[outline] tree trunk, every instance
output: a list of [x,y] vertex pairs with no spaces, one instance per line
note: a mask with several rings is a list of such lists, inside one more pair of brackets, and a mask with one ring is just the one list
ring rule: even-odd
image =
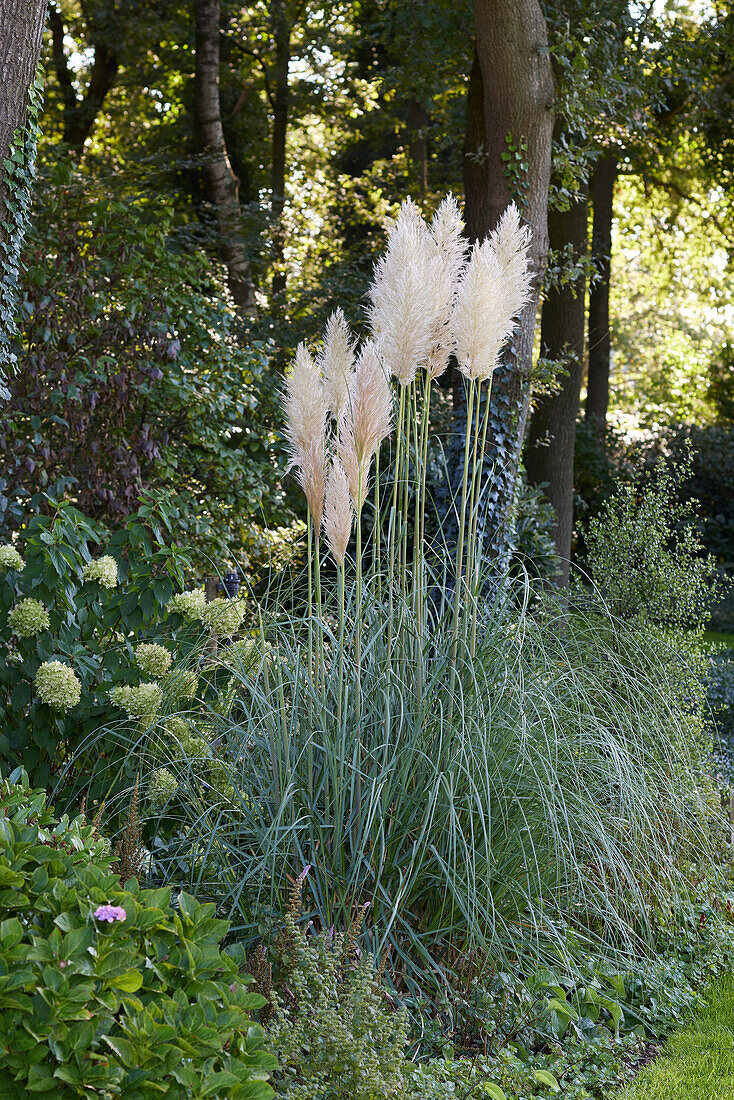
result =
[[77,97],[63,44],[64,30],[62,15],[57,6],[53,3],[49,12],[49,23],[52,33],[52,56],[54,67],[60,87],[63,105],[63,140],[77,157],[81,155],[85,143],[108,94],[114,84],[119,68],[118,48],[120,44],[121,26],[112,7],[96,25],[87,24],[88,39],[94,50],[94,58],[89,84],[83,99]]
[[[525,463],[529,482],[534,485],[547,484],[546,494],[556,513],[555,544],[561,561],[556,582],[563,587],[568,586],[573,524],[573,485],[575,440],[582,379],[585,329],[585,275],[581,272],[576,280],[549,290],[542,308],[541,331],[541,355],[561,363],[568,374],[562,377],[560,389],[551,395],[541,397],[532,413],[525,453]],[[565,211],[550,211],[548,217],[550,248],[555,252],[570,244],[573,250],[572,264],[584,259],[587,249],[588,225],[588,204],[585,197]]]
[[0,6],[0,86],[2,90],[0,97],[0,244],[4,243],[4,231],[1,223],[6,219],[6,172],[1,166],[8,157],[15,132],[25,124],[29,90],[34,78],[39,59],[46,14],[46,0],[4,0]]
[[532,229],[531,258],[534,292],[522,315],[516,336],[504,355],[502,366],[494,375],[490,437],[486,458],[493,475],[488,496],[487,533],[499,570],[505,570],[512,544],[517,475],[530,398],[530,375],[538,297],[548,249],[547,208],[551,163],[554,87],[545,20],[538,0],[474,0],[476,47],[468,94],[464,168],[467,228],[472,241],[484,238],[495,226],[509,203],[514,200]]
[[282,306],[286,288],[287,277],[284,266],[285,230],[283,223],[283,214],[285,203],[286,149],[290,99],[289,72],[292,25],[287,13],[285,0],[274,0],[272,8],[273,40],[274,44],[273,117],[271,167],[271,210],[273,229],[273,269],[272,286],[273,298],[277,308]]
[[219,54],[220,0],[194,0],[196,58],[194,99],[196,142],[202,157],[209,198],[215,210],[222,254],[228,273],[228,283],[237,308],[242,315],[252,315],[255,311],[254,287],[249,259],[241,233],[241,214],[239,200],[239,181],[232,168],[228,155],[222,126],[219,93]]
[[412,98],[408,102],[407,133],[411,169],[418,181],[418,191],[421,199],[425,198],[428,188],[428,140],[427,133],[430,122],[430,115],[421,102]]
[[[40,55],[47,0],[4,0],[0,6],[0,179],[0,401],[8,400],[10,395],[6,382],[6,371],[16,371],[17,357],[11,347],[16,330],[15,324],[21,249],[29,213],[37,131],[36,126],[25,131],[30,92]],[[15,153],[15,161],[11,173],[6,170],[4,162],[9,159]],[[16,140],[19,133],[24,134],[20,141]],[[0,490],[0,506],[3,500]]]
[[588,367],[587,394],[585,408],[586,420],[595,421],[601,433],[606,427],[609,398],[610,364],[611,347],[609,313],[613,208],[614,188],[618,163],[612,152],[605,152],[596,164],[592,184],[593,222],[592,255],[596,264],[599,277],[590,290],[589,314]]

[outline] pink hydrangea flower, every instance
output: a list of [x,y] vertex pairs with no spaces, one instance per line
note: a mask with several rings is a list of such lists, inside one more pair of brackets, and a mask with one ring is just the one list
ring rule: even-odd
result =
[[95,920],[112,923],[116,921],[125,921],[127,916],[126,910],[122,907],[109,905],[102,905],[97,908],[94,913]]

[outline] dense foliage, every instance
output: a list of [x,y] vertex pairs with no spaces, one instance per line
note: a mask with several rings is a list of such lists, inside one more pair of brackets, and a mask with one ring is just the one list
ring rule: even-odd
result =
[[[52,0],[44,43],[46,115],[37,134],[38,85],[32,85],[29,127],[1,168],[10,217],[0,224],[0,358],[14,366],[0,427],[0,1094],[129,1100],[281,1097],[285,1100],[607,1099],[698,1004],[702,988],[734,964],[734,891],[730,863],[734,805],[734,651],[705,631],[734,629],[726,576],[734,570],[734,332],[731,304],[734,173],[731,0],[634,5],[627,0],[528,0],[547,94],[527,123],[532,82],[513,1],[307,0]],[[504,77],[486,57],[499,32],[518,63]],[[46,799],[71,813],[90,806],[94,823],[53,813]]]
[[280,472],[273,443],[273,398],[278,388],[264,343],[251,343],[245,351],[238,340],[236,318],[217,275],[189,234],[175,234],[171,207],[150,206],[101,187],[90,190],[83,178],[63,163],[45,178],[37,199],[38,214],[27,241],[25,286],[21,304],[22,348],[9,411],[0,430],[0,445],[9,458],[0,484],[1,526],[11,532],[42,505],[42,494],[70,495],[85,513],[114,527],[134,511],[147,489],[165,487],[169,499],[182,499],[177,538],[251,563],[261,557],[264,523],[274,529],[291,520],[279,483]]
[[2,718],[0,756],[6,769],[22,763],[34,784],[48,784],[60,777],[79,746],[103,724],[111,709],[110,691],[118,684],[128,682],[135,667],[135,643],[164,636],[169,647],[177,640],[166,605],[180,587],[191,556],[170,541],[178,516],[175,507],[150,499],[112,536],[69,504],[55,505],[46,498],[49,514],[33,516],[25,527],[23,540],[0,548],[0,714]]
[[213,905],[205,906],[181,893],[172,909],[170,889],[141,890],[134,878],[123,886],[110,867],[109,846],[83,818],[55,820],[42,790],[31,790],[25,772],[15,771],[0,788],[0,942],[3,1015],[0,1024],[0,1085],[8,1100],[42,1092],[61,1098],[107,1095],[133,1100],[146,1100],[154,1095],[180,1100],[192,1095],[263,1100],[273,1093],[265,1082],[276,1061],[263,1050],[263,1032],[248,1016],[264,1002],[260,996],[246,992],[249,981],[220,947],[228,924],[215,918]]

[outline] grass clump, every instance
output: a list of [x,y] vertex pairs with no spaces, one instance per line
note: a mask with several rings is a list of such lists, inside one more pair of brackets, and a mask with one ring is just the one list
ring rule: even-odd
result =
[[[598,606],[549,607],[487,560],[481,511],[491,487],[482,484],[492,376],[526,296],[528,236],[512,207],[490,238],[467,254],[457,205],[446,199],[429,227],[410,201],[400,210],[370,292],[372,337],[358,349],[340,314],[331,319],[320,354],[300,346],[285,384],[286,440],[308,507],[308,553],[301,589],[257,610],[255,661],[226,659],[210,646],[195,669],[195,695],[178,715],[167,714],[168,698],[139,735],[143,752],[127,753],[126,764],[155,804],[158,820],[148,827],[153,873],[217,904],[245,942],[263,939],[263,926],[278,929],[289,880],[309,864],[310,916],[318,931],[347,928],[355,899],[370,904],[370,929],[362,937],[376,959],[382,956],[401,992],[444,988],[469,957],[479,971],[496,960],[533,969],[540,958],[554,964],[586,950],[633,951],[649,940],[648,918],[674,894],[684,859],[708,852],[707,807],[693,773],[686,679],[635,621],[625,625]],[[454,353],[465,382],[467,417],[460,486],[451,507],[458,533],[454,546],[445,545],[440,523],[427,522],[434,507],[427,471],[432,386]],[[395,438],[388,478],[380,468],[380,451],[394,424]],[[171,717],[190,724],[196,738],[172,732]],[[229,634],[239,621],[208,623],[215,634]]]
[[620,1100],[731,1100],[734,1079],[734,977],[728,975],[715,983],[687,1026],[672,1035],[660,1060],[645,1069],[621,1095]]

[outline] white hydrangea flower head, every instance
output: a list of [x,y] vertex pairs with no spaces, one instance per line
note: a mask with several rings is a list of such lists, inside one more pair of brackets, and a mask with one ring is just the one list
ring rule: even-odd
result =
[[81,697],[81,684],[73,669],[59,661],[55,660],[43,663],[38,669],[34,678],[36,693],[39,699],[54,709],[64,712],[78,704]]
[[163,731],[170,737],[176,740],[180,740],[185,737],[190,736],[192,728],[190,723],[184,719],[177,716],[172,716],[163,723]]
[[246,612],[244,602],[225,598],[217,598],[206,604],[202,616],[203,623],[217,633],[226,636],[230,636],[236,633],[240,628]]
[[129,717],[144,720],[150,720],[159,712],[162,704],[163,695],[161,687],[157,682],[149,682],[137,686],[121,685],[112,689],[110,693],[111,701],[126,712]]
[[271,647],[266,643],[264,649],[259,637],[250,637],[235,642],[223,648],[219,654],[219,660],[222,665],[233,671],[243,671],[248,673],[256,669]]
[[181,754],[188,760],[203,759],[209,759],[211,756],[211,750],[209,742],[200,733],[193,729],[191,729],[188,735],[181,738],[179,742]]
[[25,638],[32,637],[44,631],[49,629],[50,623],[49,615],[43,604],[38,600],[29,597],[21,600],[8,613],[7,621],[9,626],[18,637]]
[[118,584],[118,572],[117,563],[114,558],[107,554],[87,563],[82,572],[84,582],[98,582],[103,588],[114,589]]
[[175,795],[178,789],[178,784],[176,778],[170,770],[164,767],[155,770],[150,779],[148,787],[148,796],[154,807],[163,808]]
[[142,643],[135,648],[135,660],[138,667],[144,674],[157,678],[164,676],[170,669],[172,662],[172,655],[168,649],[161,645],[153,643]]
[[174,595],[167,605],[166,610],[170,613],[180,614],[186,620],[201,620],[203,611],[206,605],[206,596],[203,588],[193,589]]
[[23,570],[25,566],[24,560],[18,551],[10,544],[2,544],[0,547],[0,571],[15,571],[19,572]]

